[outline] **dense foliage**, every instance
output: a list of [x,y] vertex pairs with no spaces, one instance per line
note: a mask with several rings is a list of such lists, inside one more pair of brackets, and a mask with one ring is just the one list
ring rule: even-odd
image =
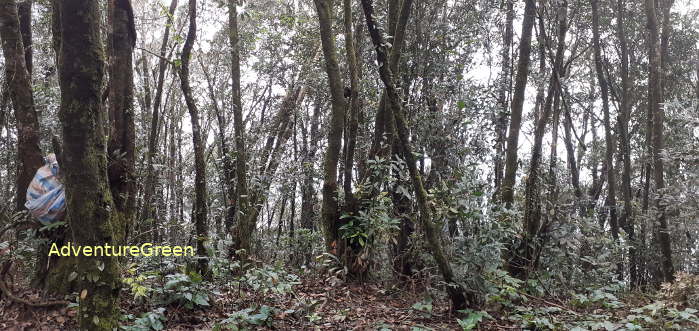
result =
[[[699,327],[698,123],[699,103],[699,7],[690,0],[601,1],[297,0],[189,0],[185,1],[119,0],[91,4],[83,11],[61,13],[91,1],[8,0],[0,6],[0,161],[0,315],[12,321],[26,305],[67,328],[132,330],[298,328],[530,329],[585,330],[695,329]],[[40,225],[23,209],[27,184],[47,153],[57,153],[66,190],[68,210],[64,221]],[[50,245],[67,243],[194,246],[196,257],[55,258],[47,256]],[[79,32],[68,23],[82,21]]]

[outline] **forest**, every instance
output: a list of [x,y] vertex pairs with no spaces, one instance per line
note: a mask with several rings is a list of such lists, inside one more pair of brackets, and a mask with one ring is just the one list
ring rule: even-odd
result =
[[699,2],[687,0],[0,0],[0,330],[697,330],[699,324]]

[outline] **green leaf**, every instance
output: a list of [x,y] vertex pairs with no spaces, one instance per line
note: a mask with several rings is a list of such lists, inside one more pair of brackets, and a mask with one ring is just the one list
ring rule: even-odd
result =
[[203,306],[209,306],[208,299],[205,295],[201,294],[196,294],[193,298],[192,302],[193,302],[198,305]]

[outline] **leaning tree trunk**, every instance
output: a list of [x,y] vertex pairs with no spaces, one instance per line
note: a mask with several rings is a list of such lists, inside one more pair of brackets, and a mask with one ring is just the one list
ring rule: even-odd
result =
[[197,5],[196,0],[189,0],[188,7],[189,23],[189,27],[186,39],[181,54],[181,64],[179,72],[181,85],[182,90],[191,120],[193,145],[194,149],[195,181],[195,196],[193,217],[195,225],[198,261],[197,268],[198,272],[203,275],[208,275],[208,262],[205,245],[208,240],[207,236],[207,198],[206,175],[206,166],[204,154],[205,147],[200,126],[199,113],[198,108],[194,99],[189,79],[189,65],[193,46],[196,38],[197,26],[196,20],[197,16]]
[[346,101],[344,96],[342,79],[337,58],[337,51],[332,29],[332,14],[333,0],[314,0],[317,11],[321,36],[321,40],[330,89],[332,105],[328,134],[328,146],[324,159],[324,180],[322,190],[323,199],[322,209],[323,228],[327,251],[332,251],[334,246],[338,246],[340,256],[342,252],[338,221],[339,217],[337,196],[338,190],[337,170],[341,148],[341,143],[344,124],[344,114],[346,107]]
[[[60,1],[62,39],[60,69],[61,104],[59,115],[61,121],[64,147],[61,167],[65,183],[67,203],[67,219],[72,235],[72,244],[78,246],[100,246],[106,244],[116,245],[124,239],[124,220],[113,212],[115,207],[109,187],[107,168],[106,142],[104,136],[101,90],[104,74],[104,57],[100,27],[99,3],[91,0]],[[121,286],[118,257],[108,256],[91,257],[79,256],[74,259],[77,263],[71,270],[69,265],[64,264],[63,272],[57,274],[66,277],[72,272],[77,272],[78,290],[81,294],[79,314],[80,329],[89,330],[111,330],[118,327],[118,297]],[[53,277],[53,282],[67,282],[66,278]]]
[[428,197],[423,185],[423,181],[417,167],[415,158],[410,144],[407,123],[404,114],[404,108],[393,81],[393,74],[388,63],[389,59],[385,41],[375,19],[373,5],[371,0],[361,0],[369,33],[376,50],[380,76],[386,90],[387,97],[394,108],[393,114],[396,125],[396,130],[400,141],[402,154],[407,164],[413,186],[417,199],[419,210],[419,216],[429,247],[447,286],[447,291],[452,303],[452,310],[456,311],[475,306],[476,300],[472,293],[467,293],[457,281],[442,246],[438,229],[432,221],[430,209],[428,205]]
[[8,0],[0,3],[0,39],[2,39],[2,47],[5,60],[5,75],[10,97],[14,106],[17,130],[17,153],[19,161],[16,182],[16,210],[23,210],[26,199],[26,190],[36,171],[44,163],[40,148],[39,125],[35,108],[30,75],[28,71],[23,40],[23,36],[20,31],[20,22],[17,9],[17,3],[13,0]]
[[674,278],[674,269],[672,261],[672,254],[669,229],[665,209],[665,202],[663,202],[665,185],[662,153],[664,148],[664,121],[665,115],[663,106],[664,100],[664,95],[661,70],[662,60],[659,33],[658,18],[653,0],[644,0],[647,20],[647,24],[649,31],[649,56],[650,76],[649,85],[650,89],[649,102],[653,114],[652,137],[652,156],[656,195],[656,204],[658,215],[658,239],[662,254],[662,270],[665,281],[672,281]]
[[517,152],[518,148],[518,141],[522,118],[522,113],[525,97],[525,92],[527,84],[530,60],[532,31],[536,14],[536,5],[534,0],[525,0],[526,3],[522,25],[522,30],[519,48],[519,57],[513,98],[511,104],[511,115],[507,143],[505,166],[505,173],[502,182],[502,201],[507,206],[511,206],[514,201],[514,190],[518,160]]

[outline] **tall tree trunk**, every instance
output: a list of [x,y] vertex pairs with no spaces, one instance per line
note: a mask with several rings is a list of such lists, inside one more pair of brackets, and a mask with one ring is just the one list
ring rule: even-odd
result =
[[234,244],[230,255],[239,257],[237,251],[241,249],[249,250],[251,238],[243,234],[252,232],[249,225],[243,223],[245,216],[243,212],[249,210],[249,204],[247,180],[247,153],[245,145],[245,127],[242,114],[241,88],[240,57],[240,41],[238,27],[238,23],[237,0],[228,0],[229,14],[229,41],[231,49],[231,59],[233,118],[236,153],[236,174],[237,178],[236,189],[236,207],[238,212],[236,216],[236,223],[233,228],[233,236]]
[[527,175],[525,193],[525,207],[523,225],[524,238],[516,252],[510,258],[508,265],[508,270],[513,276],[523,280],[527,279],[530,272],[536,268],[536,257],[542,246],[540,232],[542,228],[542,207],[540,181],[540,166],[542,157],[543,137],[552,113],[554,97],[560,91],[558,87],[562,73],[565,50],[565,38],[568,30],[567,21],[567,1],[564,0],[557,10],[558,30],[557,49],[543,109],[536,126],[529,171]]
[[0,3],[0,39],[2,39],[2,47],[5,60],[5,75],[9,92],[14,107],[17,131],[17,147],[18,163],[15,189],[16,195],[16,210],[23,210],[26,199],[26,190],[36,171],[44,163],[40,147],[39,124],[37,114],[35,110],[34,100],[30,74],[27,70],[25,51],[20,30],[20,23],[16,4],[14,0],[7,0]]
[[352,184],[354,157],[358,127],[359,99],[359,76],[358,65],[354,34],[352,29],[352,9],[351,0],[343,0],[343,17],[345,34],[345,47],[349,71],[350,81],[349,94],[350,102],[349,111],[347,117],[348,122],[345,134],[345,152],[344,181],[343,187],[345,196],[346,204],[352,212],[356,204],[354,195],[352,191]]
[[505,144],[507,132],[509,106],[508,97],[511,92],[512,84],[511,52],[513,37],[513,29],[514,15],[513,0],[505,0],[505,6],[506,18],[501,55],[501,70],[499,84],[499,88],[498,105],[500,109],[497,115],[496,120],[495,169],[495,176],[494,180],[495,194],[496,198],[502,183],[505,164],[503,158],[505,151]]
[[[157,204],[154,198],[157,176],[153,164],[157,153],[158,143],[158,136],[160,124],[160,112],[162,96],[166,70],[168,65],[167,57],[167,47],[169,39],[170,29],[173,24],[175,9],[177,8],[178,0],[171,0],[170,6],[168,11],[163,38],[159,54],[158,73],[158,77],[153,104],[150,129],[148,139],[148,149],[146,155],[146,180],[144,190],[144,198],[143,219],[152,219],[153,229],[156,233],[158,224],[156,220],[155,207]],[[150,77],[149,71],[144,62],[144,73],[145,77]],[[144,88],[149,89],[147,82]],[[150,93],[147,93],[147,98],[150,99]],[[145,103],[150,106],[150,101]]]
[[662,270],[665,281],[670,281],[674,280],[674,269],[672,261],[672,254],[669,229],[665,209],[665,202],[663,202],[665,185],[662,153],[664,148],[664,120],[665,116],[662,104],[664,103],[664,95],[661,70],[662,64],[662,53],[659,32],[658,20],[655,6],[653,0],[645,0],[645,6],[649,36],[650,79],[649,81],[650,89],[649,102],[653,115],[652,138],[652,154],[656,196],[656,204],[658,215],[658,239],[662,254]]
[[[595,68],[598,82],[602,98],[603,118],[603,123],[605,130],[605,161],[607,165],[607,197],[605,201],[605,206],[608,211],[612,237],[616,243],[619,239],[619,226],[617,221],[616,204],[616,171],[614,165],[614,158],[616,145],[614,139],[615,137],[612,131],[612,126],[610,118],[609,101],[609,93],[607,80],[604,74],[603,63],[601,52],[600,38],[599,7],[599,0],[591,0],[592,7],[593,35],[593,46],[595,61]],[[623,270],[621,264],[617,264],[617,275],[619,279],[623,279]]]
[[331,251],[335,245],[342,253],[339,231],[339,214],[337,196],[337,170],[341,147],[342,133],[344,125],[344,114],[347,102],[344,97],[342,77],[339,69],[335,39],[332,29],[332,16],[333,0],[314,0],[318,17],[322,46],[332,102],[328,136],[328,145],[324,159],[324,180],[322,190],[323,199],[322,206],[322,214],[324,235],[326,244],[326,250]]
[[[125,223],[114,211],[115,207],[109,187],[107,175],[107,160],[101,104],[101,88],[104,75],[104,57],[100,27],[99,3],[91,0],[60,1],[61,23],[60,87],[61,91],[61,105],[59,115],[61,121],[64,147],[61,167],[66,189],[68,223],[72,234],[72,244],[78,246],[101,246],[107,244],[116,245],[124,240]],[[64,277],[76,270],[81,296],[79,314],[80,329],[89,330],[111,330],[118,327],[118,296],[121,285],[119,264],[115,256],[97,256],[91,257],[79,256],[75,258],[77,266],[61,273]],[[87,275],[99,276],[99,282],[89,281]],[[65,282],[66,278],[54,278],[55,282]]]
[[181,64],[179,72],[182,90],[191,120],[194,151],[195,175],[195,197],[193,218],[195,223],[198,262],[197,269],[201,275],[208,276],[208,260],[205,245],[208,240],[207,227],[207,198],[206,175],[206,165],[204,155],[205,143],[203,139],[200,124],[198,108],[194,99],[190,85],[189,78],[189,66],[192,49],[196,38],[197,26],[197,5],[196,0],[189,0],[188,7],[189,23],[189,27],[186,39],[181,54]]
[[526,2],[522,27],[522,31],[520,40],[518,64],[513,98],[511,104],[511,115],[507,143],[505,170],[502,185],[502,201],[507,206],[511,206],[514,201],[514,190],[518,161],[517,151],[518,149],[518,141],[521,125],[523,108],[528,77],[530,60],[532,31],[536,14],[536,5],[534,0],[525,0]]
[[393,114],[396,125],[396,130],[400,141],[402,154],[407,164],[414,190],[416,195],[420,213],[419,217],[432,254],[447,285],[447,291],[451,300],[453,312],[477,305],[474,294],[465,292],[464,288],[458,283],[441,244],[439,230],[432,221],[430,208],[428,206],[428,199],[421,176],[417,168],[415,157],[410,145],[408,128],[401,99],[395,87],[393,74],[388,63],[389,59],[385,41],[375,19],[373,5],[371,0],[361,0],[369,33],[376,50],[380,76],[385,88],[387,97],[394,108]]
[[625,26],[626,4],[624,0],[618,0],[616,11],[617,31],[619,42],[621,66],[620,71],[621,84],[620,107],[618,116],[620,151],[622,155],[623,164],[622,173],[622,195],[624,202],[624,210],[620,218],[619,223],[625,230],[630,240],[629,253],[630,264],[629,266],[630,284],[633,287],[638,285],[637,266],[635,235],[635,227],[632,213],[631,168],[629,122],[631,117],[630,96],[631,83],[629,79],[629,60],[628,43],[625,30]]
[[127,237],[135,209],[135,190],[136,186],[135,169],[135,139],[133,77],[133,51],[136,40],[136,34],[132,7],[129,0],[112,0],[109,4],[109,20],[112,28],[110,33],[108,46],[109,58],[109,74],[110,80],[109,89],[109,117],[111,124],[108,146],[108,171],[110,187],[117,213],[121,213],[126,227],[126,235]]

